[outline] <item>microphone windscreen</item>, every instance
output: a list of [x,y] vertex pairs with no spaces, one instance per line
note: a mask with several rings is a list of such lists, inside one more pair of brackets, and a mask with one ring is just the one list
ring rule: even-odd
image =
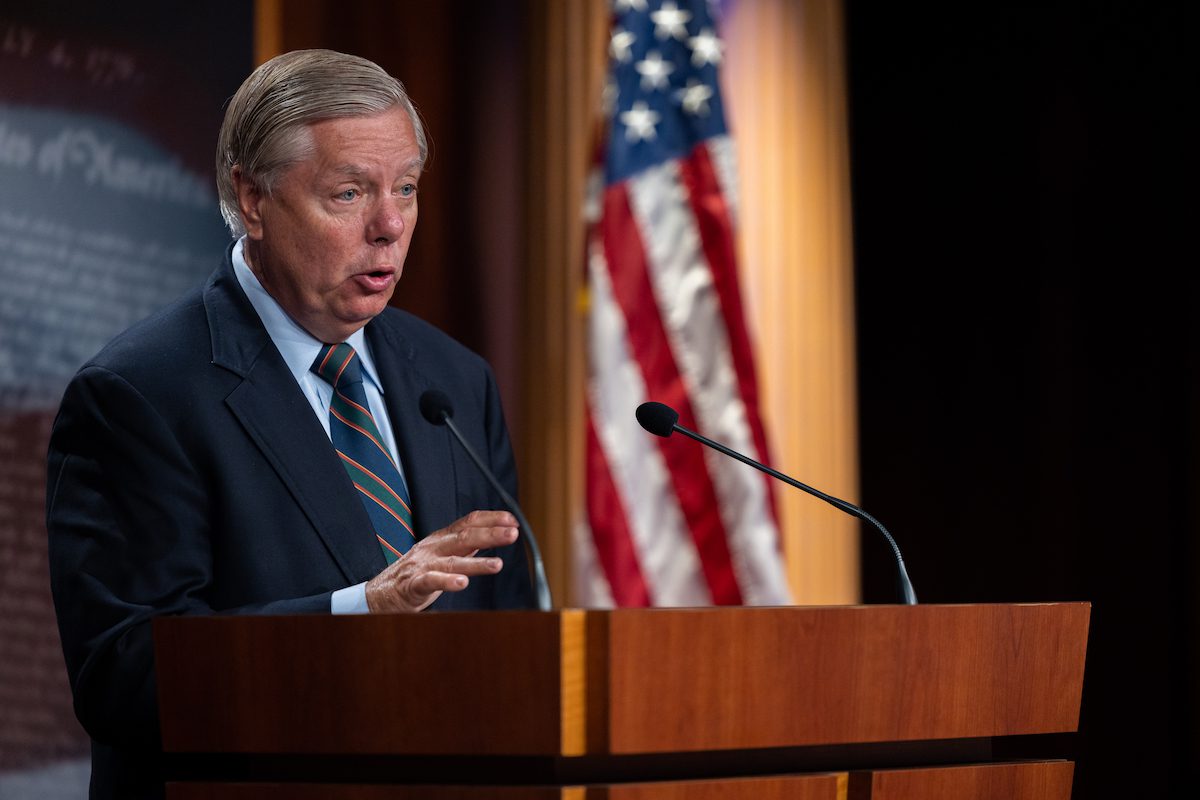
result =
[[646,431],[661,437],[670,437],[679,416],[675,410],[664,404],[652,401],[641,404],[636,411],[636,417],[639,423]]
[[435,425],[444,425],[446,418],[453,418],[453,408],[449,397],[443,392],[436,390],[427,390],[419,397],[419,405],[421,413],[428,422]]

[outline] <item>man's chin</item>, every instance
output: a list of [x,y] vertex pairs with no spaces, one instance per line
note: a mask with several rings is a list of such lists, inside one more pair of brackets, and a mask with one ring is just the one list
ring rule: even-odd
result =
[[387,303],[383,302],[364,307],[357,307],[339,315],[336,321],[330,326],[345,332],[341,342],[365,326],[387,308]]

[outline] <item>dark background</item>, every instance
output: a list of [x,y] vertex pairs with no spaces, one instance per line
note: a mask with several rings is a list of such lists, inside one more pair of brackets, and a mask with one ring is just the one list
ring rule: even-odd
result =
[[[1197,778],[1200,550],[1195,543],[1200,513],[1200,325],[1192,308],[1197,301],[1192,151],[1199,139],[1183,119],[1197,103],[1195,12],[1156,2],[914,4],[852,0],[846,5],[858,318],[862,503],[896,534],[922,602],[1087,600],[1094,604],[1080,736],[1074,738],[1077,798],[1176,795]],[[431,125],[435,155],[422,195],[422,222],[406,272],[405,303],[490,356],[509,398],[515,395],[525,226],[525,164],[543,165],[525,143],[531,107],[526,16],[537,1],[432,4],[363,1],[289,3],[283,47],[329,46],[366,54],[405,79]],[[869,533],[864,540],[864,600],[891,603],[896,595],[886,546]],[[8,756],[7,767],[25,766],[32,758],[83,752],[59,672],[55,705],[67,725],[59,738]],[[229,53],[249,45],[228,35],[193,37],[204,46],[178,60],[245,75],[246,64]],[[158,16],[124,34],[152,48],[176,22]],[[44,596],[42,650],[60,668]],[[250,3],[234,3],[233,30],[248,33]],[[40,525],[40,498],[30,489],[26,527]],[[193,3],[184,26],[217,18]]]
[[[1200,350],[1191,155],[1198,138],[1183,120],[1197,97],[1195,12],[1153,2],[915,4],[848,2],[847,7],[863,503],[898,539],[920,600],[934,603],[1087,600],[1093,604],[1075,788],[1075,797],[1159,796],[1195,782],[1197,768],[1197,489],[1200,485]],[[896,596],[887,547],[869,531],[863,538],[865,601],[892,602]]]

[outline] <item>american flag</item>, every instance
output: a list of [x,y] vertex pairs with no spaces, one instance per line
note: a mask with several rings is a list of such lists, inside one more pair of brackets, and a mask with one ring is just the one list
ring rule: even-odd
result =
[[586,471],[586,521],[576,536],[576,599],[581,606],[684,606],[718,604],[781,604],[790,602],[770,478],[687,439],[654,437],[638,428],[633,412],[642,401],[657,400],[678,410],[681,424],[766,462],[767,444],[758,409],[757,382],[738,284],[734,229],[736,202],[734,157],[717,82],[723,47],[706,1],[615,0],[611,37],[609,82],[605,94],[606,135],[593,177],[588,206],[589,225],[587,267],[589,300]]

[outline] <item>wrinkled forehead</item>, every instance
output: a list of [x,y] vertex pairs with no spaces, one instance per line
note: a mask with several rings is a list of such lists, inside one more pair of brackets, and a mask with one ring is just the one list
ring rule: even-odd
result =
[[386,157],[394,166],[419,171],[424,165],[426,155],[409,116],[401,105],[391,109],[375,113],[350,116],[329,117],[295,125],[290,136],[291,144],[286,162],[290,166],[305,162],[320,162],[323,167],[344,172],[363,171],[365,164]]
[[292,166],[303,165],[324,175],[350,179],[369,178],[382,179],[401,176],[417,177],[424,164],[424,156],[411,122],[402,108],[398,107],[387,112],[349,117],[328,118],[305,125],[293,153]]

